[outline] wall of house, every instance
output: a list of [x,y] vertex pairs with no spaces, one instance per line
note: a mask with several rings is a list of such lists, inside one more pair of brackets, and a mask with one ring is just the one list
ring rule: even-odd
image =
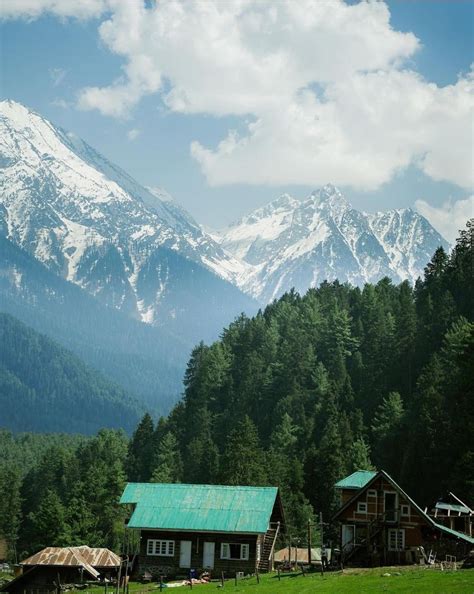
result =
[[[187,577],[190,568],[180,568],[180,549],[181,541],[191,541],[191,568],[199,572],[203,569],[203,560],[204,542],[215,542],[214,568],[210,570],[211,575],[220,577],[222,571],[227,576],[233,576],[237,572],[243,572],[247,574],[255,573],[258,535],[248,535],[221,533],[207,533],[147,530],[142,530],[141,535],[137,574],[142,575],[147,571],[155,578],[161,574],[167,576],[182,575]],[[249,548],[248,560],[237,560],[221,559],[221,543],[247,544]],[[148,539],[173,540],[175,544],[173,557],[148,555],[147,550]]]

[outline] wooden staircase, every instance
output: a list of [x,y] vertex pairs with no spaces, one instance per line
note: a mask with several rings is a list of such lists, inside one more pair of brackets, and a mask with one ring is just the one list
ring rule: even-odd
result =
[[374,538],[377,536],[384,526],[384,514],[383,514],[373,519],[367,526],[367,537],[361,540],[357,543],[353,541],[346,543],[342,551],[341,559],[343,564],[345,564],[359,551],[364,547],[368,550]]
[[280,523],[278,522],[274,528],[270,527],[265,534],[265,536],[261,547],[260,558],[258,563],[257,568],[259,572],[265,573],[273,569],[273,555],[276,542],[279,533]]

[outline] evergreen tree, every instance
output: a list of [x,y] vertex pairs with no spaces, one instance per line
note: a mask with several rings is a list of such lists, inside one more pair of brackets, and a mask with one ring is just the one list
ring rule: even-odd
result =
[[353,442],[350,453],[350,464],[349,471],[353,472],[357,470],[374,470],[374,467],[371,462],[370,457],[370,449],[368,445],[363,438],[358,438]]
[[221,472],[221,479],[224,484],[235,485],[265,485],[267,481],[266,467],[263,452],[260,446],[257,431],[255,426],[248,416],[245,416],[236,426],[230,434],[222,457]]
[[136,429],[129,444],[126,464],[127,474],[130,481],[138,482],[149,480],[152,470],[151,466],[152,464],[155,442],[154,435],[154,426],[153,421],[149,413],[146,413],[141,420]]
[[171,431],[165,434],[160,442],[157,453],[155,457],[155,467],[152,473],[151,482],[168,483],[175,483],[180,481],[182,477],[182,463],[177,440],[175,436]]
[[21,476],[18,468],[10,465],[2,464],[0,467],[0,536],[4,538],[7,542],[9,559],[16,562],[16,544],[18,539],[21,520],[21,496],[20,492],[21,486]]

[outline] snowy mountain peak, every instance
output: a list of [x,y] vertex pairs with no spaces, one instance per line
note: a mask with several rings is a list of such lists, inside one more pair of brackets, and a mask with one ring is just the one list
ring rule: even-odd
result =
[[448,244],[420,214],[409,208],[371,214],[361,212],[353,208],[343,195],[341,191],[329,183],[301,202],[287,195],[281,204],[279,199],[255,211],[222,233],[222,245],[230,252],[253,266],[252,270],[243,278],[242,288],[265,303],[294,287],[301,293],[325,280],[336,280],[361,285],[367,282],[376,282],[385,275],[397,282],[404,279],[414,280],[423,273],[424,267],[437,247],[441,245],[447,248]]
[[170,278],[170,252],[175,252],[173,264],[184,258],[206,269],[208,275],[217,275],[235,284],[237,277],[248,267],[227,254],[177,203],[164,199],[163,190],[157,197],[75,135],[55,127],[44,118],[20,104],[4,100],[0,105],[0,229],[5,229],[8,239],[31,254],[55,273],[78,285],[107,304],[122,310],[146,322],[159,323],[160,304],[176,279]]

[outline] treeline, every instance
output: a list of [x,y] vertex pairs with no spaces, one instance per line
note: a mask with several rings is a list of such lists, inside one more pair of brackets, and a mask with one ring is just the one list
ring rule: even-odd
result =
[[337,283],[325,283],[301,296],[290,292],[251,319],[241,316],[224,331],[220,340],[209,346],[201,344],[193,350],[186,372],[184,397],[167,418],[154,419],[145,414],[129,441],[123,433],[104,429],[98,436],[69,448],[55,443],[23,476],[12,461],[0,468],[0,511],[0,530],[21,555],[44,546],[83,544],[122,548],[124,511],[116,504],[126,480],[135,481],[279,485],[283,496],[287,523],[293,535],[304,535],[308,516],[321,512],[328,521],[337,505],[333,483],[355,469],[384,468],[424,507],[449,488],[468,502],[474,502],[474,226],[470,223],[449,256],[440,248],[427,266],[424,278],[411,287],[407,281],[396,286],[387,279],[360,289]]

